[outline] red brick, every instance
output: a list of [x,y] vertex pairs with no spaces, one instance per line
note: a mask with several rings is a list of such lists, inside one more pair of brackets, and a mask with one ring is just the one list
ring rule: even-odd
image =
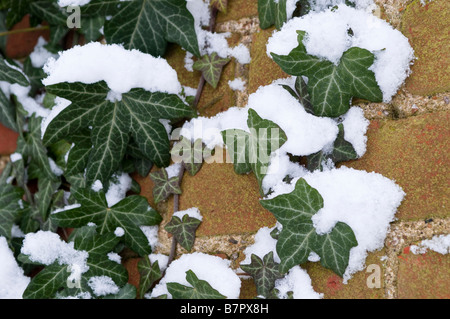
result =
[[0,124],[0,155],[7,155],[12,154],[16,150],[17,144],[18,133]]

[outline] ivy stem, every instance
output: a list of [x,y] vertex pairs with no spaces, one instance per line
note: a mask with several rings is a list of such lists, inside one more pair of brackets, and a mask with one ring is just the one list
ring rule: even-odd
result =
[[[172,241],[171,248],[168,260],[168,262],[167,267],[172,262],[175,257],[176,253],[177,242],[176,238],[172,235]],[[178,194],[174,194],[173,214],[179,211],[179,196]],[[179,185],[181,185],[181,183],[185,170],[184,165],[181,165],[181,167],[178,175]]]
[[29,32],[45,30],[49,29],[49,26],[42,26],[38,27],[33,27],[21,29],[12,30],[4,32],[0,32],[0,37],[5,36],[11,35],[13,34]]
[[[197,90],[194,101],[194,107],[196,110],[198,105],[205,83],[205,78],[201,74],[199,84]],[[210,21],[209,28],[207,29],[211,32],[213,32],[215,28],[216,22],[216,18],[218,13],[218,9],[217,8],[213,6],[211,10]]]

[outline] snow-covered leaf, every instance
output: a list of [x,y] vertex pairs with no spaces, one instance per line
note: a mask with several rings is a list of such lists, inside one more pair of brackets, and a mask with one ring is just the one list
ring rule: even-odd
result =
[[317,234],[311,219],[323,206],[323,199],[317,190],[308,185],[304,179],[299,179],[296,184],[294,189],[291,193],[283,194],[271,199],[261,201],[262,206],[272,212],[277,219],[283,226],[278,239],[276,248],[281,261],[280,266],[280,270],[283,274],[296,265],[306,262],[311,252],[317,253],[321,258],[326,258],[322,265],[331,269],[341,276],[343,275],[348,264],[350,249],[357,245],[354,233],[350,227],[343,223],[338,223],[329,234],[321,235]]
[[235,172],[241,174],[248,173],[250,170],[253,171],[260,185],[260,189],[262,196],[262,181],[267,172],[268,167],[270,163],[270,159],[271,153],[275,151],[283,145],[287,140],[285,133],[278,125],[271,121],[266,119],[262,119],[253,109],[249,109],[248,114],[248,119],[247,123],[250,130],[250,133],[237,129],[233,129],[222,131],[222,135],[227,147],[227,149],[233,161]]
[[251,264],[240,264],[241,269],[248,273],[253,277],[257,290],[257,294],[268,298],[275,285],[275,281],[281,278],[282,276],[279,270],[279,264],[275,262],[273,256],[273,252],[269,252],[271,253],[266,254],[262,259],[253,253],[251,256]]
[[22,72],[15,68],[14,68],[7,64],[7,63],[1,56],[0,59],[0,81],[5,81],[9,83],[14,84],[16,83],[22,86],[28,86],[29,82]]
[[76,189],[72,194],[82,206],[51,215],[51,218],[59,225],[63,227],[81,227],[91,222],[95,223],[98,227],[99,234],[102,235],[116,231],[116,227],[121,227],[125,232],[124,237],[125,243],[133,250],[142,256],[150,253],[151,249],[147,237],[138,226],[148,226],[160,224],[161,219],[160,215],[148,205],[147,200],[143,197],[134,195],[127,197],[111,207],[108,207],[105,195],[103,191],[95,192],[89,189]]
[[299,46],[291,51],[289,55],[283,56],[271,53],[274,60],[286,73],[298,76],[303,75],[308,77],[308,91],[310,95],[313,108],[315,115],[320,116],[337,117],[347,112],[350,106],[350,101],[352,97],[356,97],[369,100],[375,102],[381,102],[383,98],[382,93],[375,78],[375,74],[369,69],[372,65],[374,61],[374,55],[367,50],[356,47],[352,47],[343,53],[338,65],[336,65],[331,62],[308,54],[303,42],[306,32],[297,30]]
[[226,297],[221,294],[216,290],[206,281],[198,279],[198,278],[192,270],[188,270],[186,273],[186,279],[192,287],[185,286],[178,283],[171,282],[167,283],[167,289],[174,299],[225,299]]
[[178,194],[178,195],[182,193],[180,185],[180,180],[178,176],[174,176],[169,178],[166,170],[163,167],[161,170],[151,173],[150,172],[150,177],[155,184],[153,190],[153,195],[155,203],[158,203],[165,200],[172,194]]
[[226,64],[228,64],[231,59],[227,58],[223,58],[219,57],[215,51],[210,55],[206,55],[204,56],[193,64],[193,70],[201,71],[203,76],[208,83],[214,88],[216,88],[220,79],[223,68]]
[[194,20],[191,14],[187,9],[185,0],[136,0],[125,2],[121,8],[110,20],[105,23],[105,35],[107,43],[114,43],[123,44],[126,49],[136,49],[154,56],[163,56],[167,47],[167,42],[173,42],[178,44],[196,56],[200,56],[197,37],[194,26]]
[[63,83],[47,86],[49,92],[72,101],[72,103],[55,117],[47,127],[43,140],[45,144],[49,145],[63,138],[69,138],[74,133],[92,126],[91,139],[93,146],[87,165],[86,174],[88,185],[99,179],[105,185],[111,175],[120,165],[130,142],[130,136],[136,142],[141,152],[151,161],[160,167],[167,166],[170,161],[170,148],[168,136],[165,128],[158,119],[178,119],[195,115],[194,111],[176,95],[158,92],[151,92],[141,89],[134,89],[121,95],[121,100],[109,101],[107,97],[110,90],[105,82],[101,81],[93,84],[73,83]]
[[165,230],[173,235],[179,244],[188,251],[191,250],[195,240],[195,233],[201,222],[199,219],[191,217],[187,214],[184,214],[181,220],[178,216],[173,216],[169,223],[166,223]]

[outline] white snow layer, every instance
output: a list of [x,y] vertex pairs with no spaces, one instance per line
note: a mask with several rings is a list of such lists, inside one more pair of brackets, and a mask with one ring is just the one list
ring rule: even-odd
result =
[[73,6],[82,6],[87,4],[92,0],[58,0],[58,4],[60,7]]
[[18,265],[11,250],[9,248],[5,237],[0,237],[0,299],[21,299],[23,293],[28,285],[30,281],[29,277],[25,276],[23,271]]
[[293,292],[293,299],[321,299],[323,296],[323,294],[315,292],[312,286],[311,279],[306,271],[299,266],[295,266],[290,269],[287,275],[281,279],[277,280],[275,283],[275,289],[278,289],[278,294],[279,298],[286,299],[288,298],[288,292]]
[[182,219],[184,215],[188,215],[189,217],[198,219],[198,220],[202,221],[202,216],[200,213],[199,209],[195,207],[193,207],[186,210],[176,212],[172,215]]
[[230,267],[230,261],[216,256],[209,255],[202,253],[193,253],[191,254],[184,254],[178,259],[173,261],[166,270],[166,274],[154,288],[151,293],[150,297],[156,297],[165,294],[170,298],[172,297],[167,289],[166,283],[172,282],[176,282],[183,285],[191,286],[186,279],[186,272],[189,270],[193,271],[198,278],[207,281],[216,291],[230,299],[235,299],[239,298],[241,282],[239,278]]
[[120,45],[113,44],[109,45],[103,45],[98,42],[92,42],[82,46],[76,46],[73,48],[59,53],[59,59],[50,58],[44,66],[44,70],[49,76],[42,81],[45,86],[63,82],[79,82],[90,84],[104,80],[111,90],[119,94],[125,93],[134,88],[141,88],[151,92],[165,92],[175,94],[181,93],[181,85],[178,80],[176,71],[162,58],[156,58],[148,54],[145,54],[137,50],[126,50]]
[[[358,47],[366,49],[375,54],[375,61],[371,68],[375,74],[376,79],[383,93],[383,101],[388,103],[410,72],[410,64],[414,57],[414,52],[405,36],[386,22],[365,11],[352,8],[340,4],[338,9],[334,10],[330,9],[319,12],[313,12],[307,15],[293,19],[284,24],[280,31],[275,31],[267,43],[267,54],[274,53],[281,55],[288,55],[290,51],[298,46],[297,35],[298,30],[306,31],[307,35],[304,40],[304,44],[308,53],[333,62],[337,64],[344,52],[351,47]],[[353,30],[353,35],[349,34],[348,29]]]
[[[396,211],[405,194],[399,186],[389,179],[377,173],[357,170],[343,166],[341,168],[320,172],[307,173],[303,177],[309,185],[317,190],[323,198],[324,206],[312,218],[317,232],[321,234],[330,232],[337,222],[343,222],[350,226],[354,232],[359,245],[351,249],[349,264],[344,275],[344,281],[350,279],[353,274],[363,269],[367,253],[383,248],[385,238],[389,229],[389,224],[394,220]],[[289,193],[293,190],[298,179],[297,177],[290,184],[280,183],[273,188],[274,192],[269,198],[273,198],[279,195]]]
[[119,288],[110,277],[106,276],[94,276],[89,279],[88,284],[93,291],[96,296],[105,296],[111,294],[115,294],[119,292]]
[[423,254],[430,250],[437,252],[444,255],[450,253],[450,235],[438,235],[440,236],[435,236],[431,239],[424,240],[419,243],[418,245],[414,245],[410,246],[410,251],[415,254]]
[[229,80],[228,83],[229,87],[234,91],[243,91],[245,88],[245,81],[241,78],[236,78],[233,80]]
[[42,37],[39,37],[38,41],[33,51],[29,56],[31,60],[32,66],[35,68],[42,68],[45,64],[49,58],[54,57],[52,58],[56,58],[59,56],[50,52],[44,47],[48,42],[41,36]]

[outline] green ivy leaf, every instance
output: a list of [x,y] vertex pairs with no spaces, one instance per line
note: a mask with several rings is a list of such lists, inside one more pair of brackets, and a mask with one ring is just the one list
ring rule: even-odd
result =
[[159,280],[162,276],[162,273],[160,269],[158,261],[156,261],[152,264],[148,256],[144,256],[144,258],[139,261],[138,266],[138,270],[140,275],[139,290],[139,295],[142,299],[147,292],[148,292],[155,282]]
[[30,57],[27,57],[23,65],[23,70],[24,72],[27,76],[31,85],[31,89],[29,94],[30,96],[34,96],[37,91],[43,87],[41,80],[45,77],[45,73],[42,68],[37,68],[33,67]]
[[86,16],[88,17],[81,16],[81,27],[80,31],[85,37],[85,41],[88,42],[95,41],[99,39],[102,35],[100,31],[101,27],[104,25],[105,21],[105,17],[103,16],[92,16],[94,17]]
[[358,156],[353,146],[350,142],[346,141],[344,137],[344,127],[342,123],[338,125],[339,131],[338,135],[333,145],[333,149],[330,153],[326,153],[322,151],[307,156],[307,164],[306,166],[308,170],[313,171],[317,169],[323,170],[323,162],[331,159],[335,163],[351,160],[357,159]]
[[83,13],[94,16],[101,14],[104,15],[111,15],[117,13],[121,6],[121,0],[91,0],[90,2],[86,4],[82,7]]
[[5,81],[9,83],[14,84],[16,83],[22,86],[29,86],[30,83],[20,70],[19,70],[7,63],[8,62],[1,57],[0,58],[0,81]]
[[102,235],[109,233],[114,232],[117,227],[121,227],[125,232],[124,238],[125,244],[141,256],[151,253],[151,249],[148,243],[148,239],[138,226],[148,226],[160,224],[161,216],[149,206],[147,201],[144,197],[135,195],[127,197],[111,207],[108,207],[105,195],[103,191],[95,192],[89,189],[77,189],[71,193],[81,205],[81,207],[50,215],[52,220],[62,227],[81,227],[91,222],[95,223],[98,227],[99,234]]
[[270,27],[275,24],[276,29],[280,29],[283,24],[287,21],[286,0],[280,0],[276,2],[275,0],[258,0],[258,12],[260,23],[261,29],[266,29]]
[[12,28],[15,24],[21,21],[24,16],[28,13],[29,13],[29,7],[33,0],[9,0],[9,5],[8,3],[9,10],[6,19],[6,25],[8,29]]
[[303,75],[308,77],[308,91],[310,95],[315,115],[320,116],[337,117],[347,112],[350,106],[350,101],[352,97],[356,97],[376,102],[381,102],[383,97],[373,72],[369,69],[374,61],[374,55],[367,50],[355,47],[353,47],[344,52],[338,65],[336,65],[329,61],[307,54],[303,41],[305,35],[305,31],[297,31],[299,46],[291,51],[289,55],[283,56],[271,53],[274,60],[286,73],[298,76]]
[[296,265],[301,264],[306,262],[311,252],[316,252],[320,257],[326,259],[322,264],[326,267],[331,269],[340,276],[342,276],[348,264],[349,253],[351,248],[357,245],[356,239],[350,227],[343,223],[338,223],[330,234],[320,235],[317,234],[311,219],[323,206],[323,199],[317,190],[308,185],[304,179],[299,179],[296,184],[294,190],[288,194],[283,194],[271,199],[261,201],[262,206],[272,212],[276,218],[283,226],[277,242],[277,252],[281,260],[280,266],[280,270],[283,274]]
[[71,276],[67,266],[55,263],[46,267],[35,276],[25,290],[23,294],[23,299],[46,299],[54,297],[57,291],[66,285],[68,277]]
[[257,294],[265,297],[269,297],[272,290],[274,289],[276,280],[281,278],[282,276],[279,270],[279,264],[274,262],[273,256],[273,252],[266,254],[262,259],[254,254],[251,255],[251,264],[240,264],[241,269],[248,273],[253,277],[257,290]]
[[54,180],[43,177],[38,180],[38,191],[35,195],[35,199],[38,207],[39,213],[43,220],[46,221],[50,212],[49,210],[53,196],[61,184],[60,180]]
[[43,139],[45,145],[49,145],[63,138],[69,138],[74,133],[92,126],[90,137],[93,145],[86,168],[86,178],[89,185],[99,179],[105,185],[112,173],[118,169],[125,155],[131,136],[144,156],[161,168],[170,163],[170,144],[166,130],[158,119],[178,119],[195,115],[194,111],[180,99],[177,95],[157,92],[153,93],[140,89],[135,89],[123,94],[120,101],[110,102],[107,98],[109,89],[105,81],[92,84],[74,83],[61,83],[49,86],[45,89],[49,92],[69,100],[73,102],[49,123]]
[[226,297],[221,294],[216,290],[206,281],[198,279],[198,278],[192,270],[188,270],[186,273],[186,279],[193,287],[190,287],[176,283],[171,282],[167,284],[167,289],[174,299],[225,299]]
[[119,292],[113,295],[108,295],[102,298],[105,299],[136,299],[137,291],[136,287],[132,285],[127,283],[126,285],[119,290]]
[[247,123],[251,133],[240,130],[234,129],[222,131],[222,135],[227,147],[228,152],[233,160],[235,172],[239,174],[248,173],[250,170],[253,171],[259,183],[261,195],[263,195],[262,190],[262,181],[267,172],[268,167],[270,163],[270,157],[271,153],[284,144],[287,140],[285,133],[279,126],[270,120],[262,119],[253,109],[249,109],[248,114],[248,119]]
[[200,56],[197,37],[194,26],[194,19],[187,9],[185,0],[136,0],[125,3],[113,18],[105,23],[105,38],[108,43],[122,43],[126,49],[136,49],[154,56],[163,56],[167,47],[167,42],[173,42],[178,44],[196,56]]
[[180,195],[182,192],[180,185],[180,180],[178,176],[176,176],[169,178],[166,170],[163,167],[161,170],[151,173],[150,172],[150,177],[155,184],[153,190],[153,195],[155,203],[158,203],[165,200],[172,194],[176,194]]
[[68,14],[65,9],[60,8],[58,4],[53,1],[44,0],[40,1],[30,1],[30,10],[33,15],[41,19],[46,21],[52,25],[59,25],[67,27],[67,20]]
[[195,240],[195,233],[201,222],[200,220],[189,216],[188,214],[184,214],[181,220],[178,216],[173,216],[169,223],[166,224],[165,229],[168,232],[172,234],[180,245],[188,251],[191,250]]
[[0,91],[0,123],[1,123],[5,126],[17,132],[19,130],[16,121],[16,113],[14,105],[11,102],[5,95],[1,89]]
[[1,184],[0,187],[0,235],[8,239],[11,239],[11,231],[12,227],[17,219],[18,219],[21,212],[21,209],[19,201],[22,201],[23,190],[21,188],[15,187],[9,184]]
[[193,65],[193,70],[201,71],[203,76],[208,83],[214,88],[216,88],[220,79],[223,68],[226,64],[228,64],[231,59],[229,58],[222,58],[218,56],[216,52],[214,52],[210,55],[205,55],[200,59],[196,61]]

